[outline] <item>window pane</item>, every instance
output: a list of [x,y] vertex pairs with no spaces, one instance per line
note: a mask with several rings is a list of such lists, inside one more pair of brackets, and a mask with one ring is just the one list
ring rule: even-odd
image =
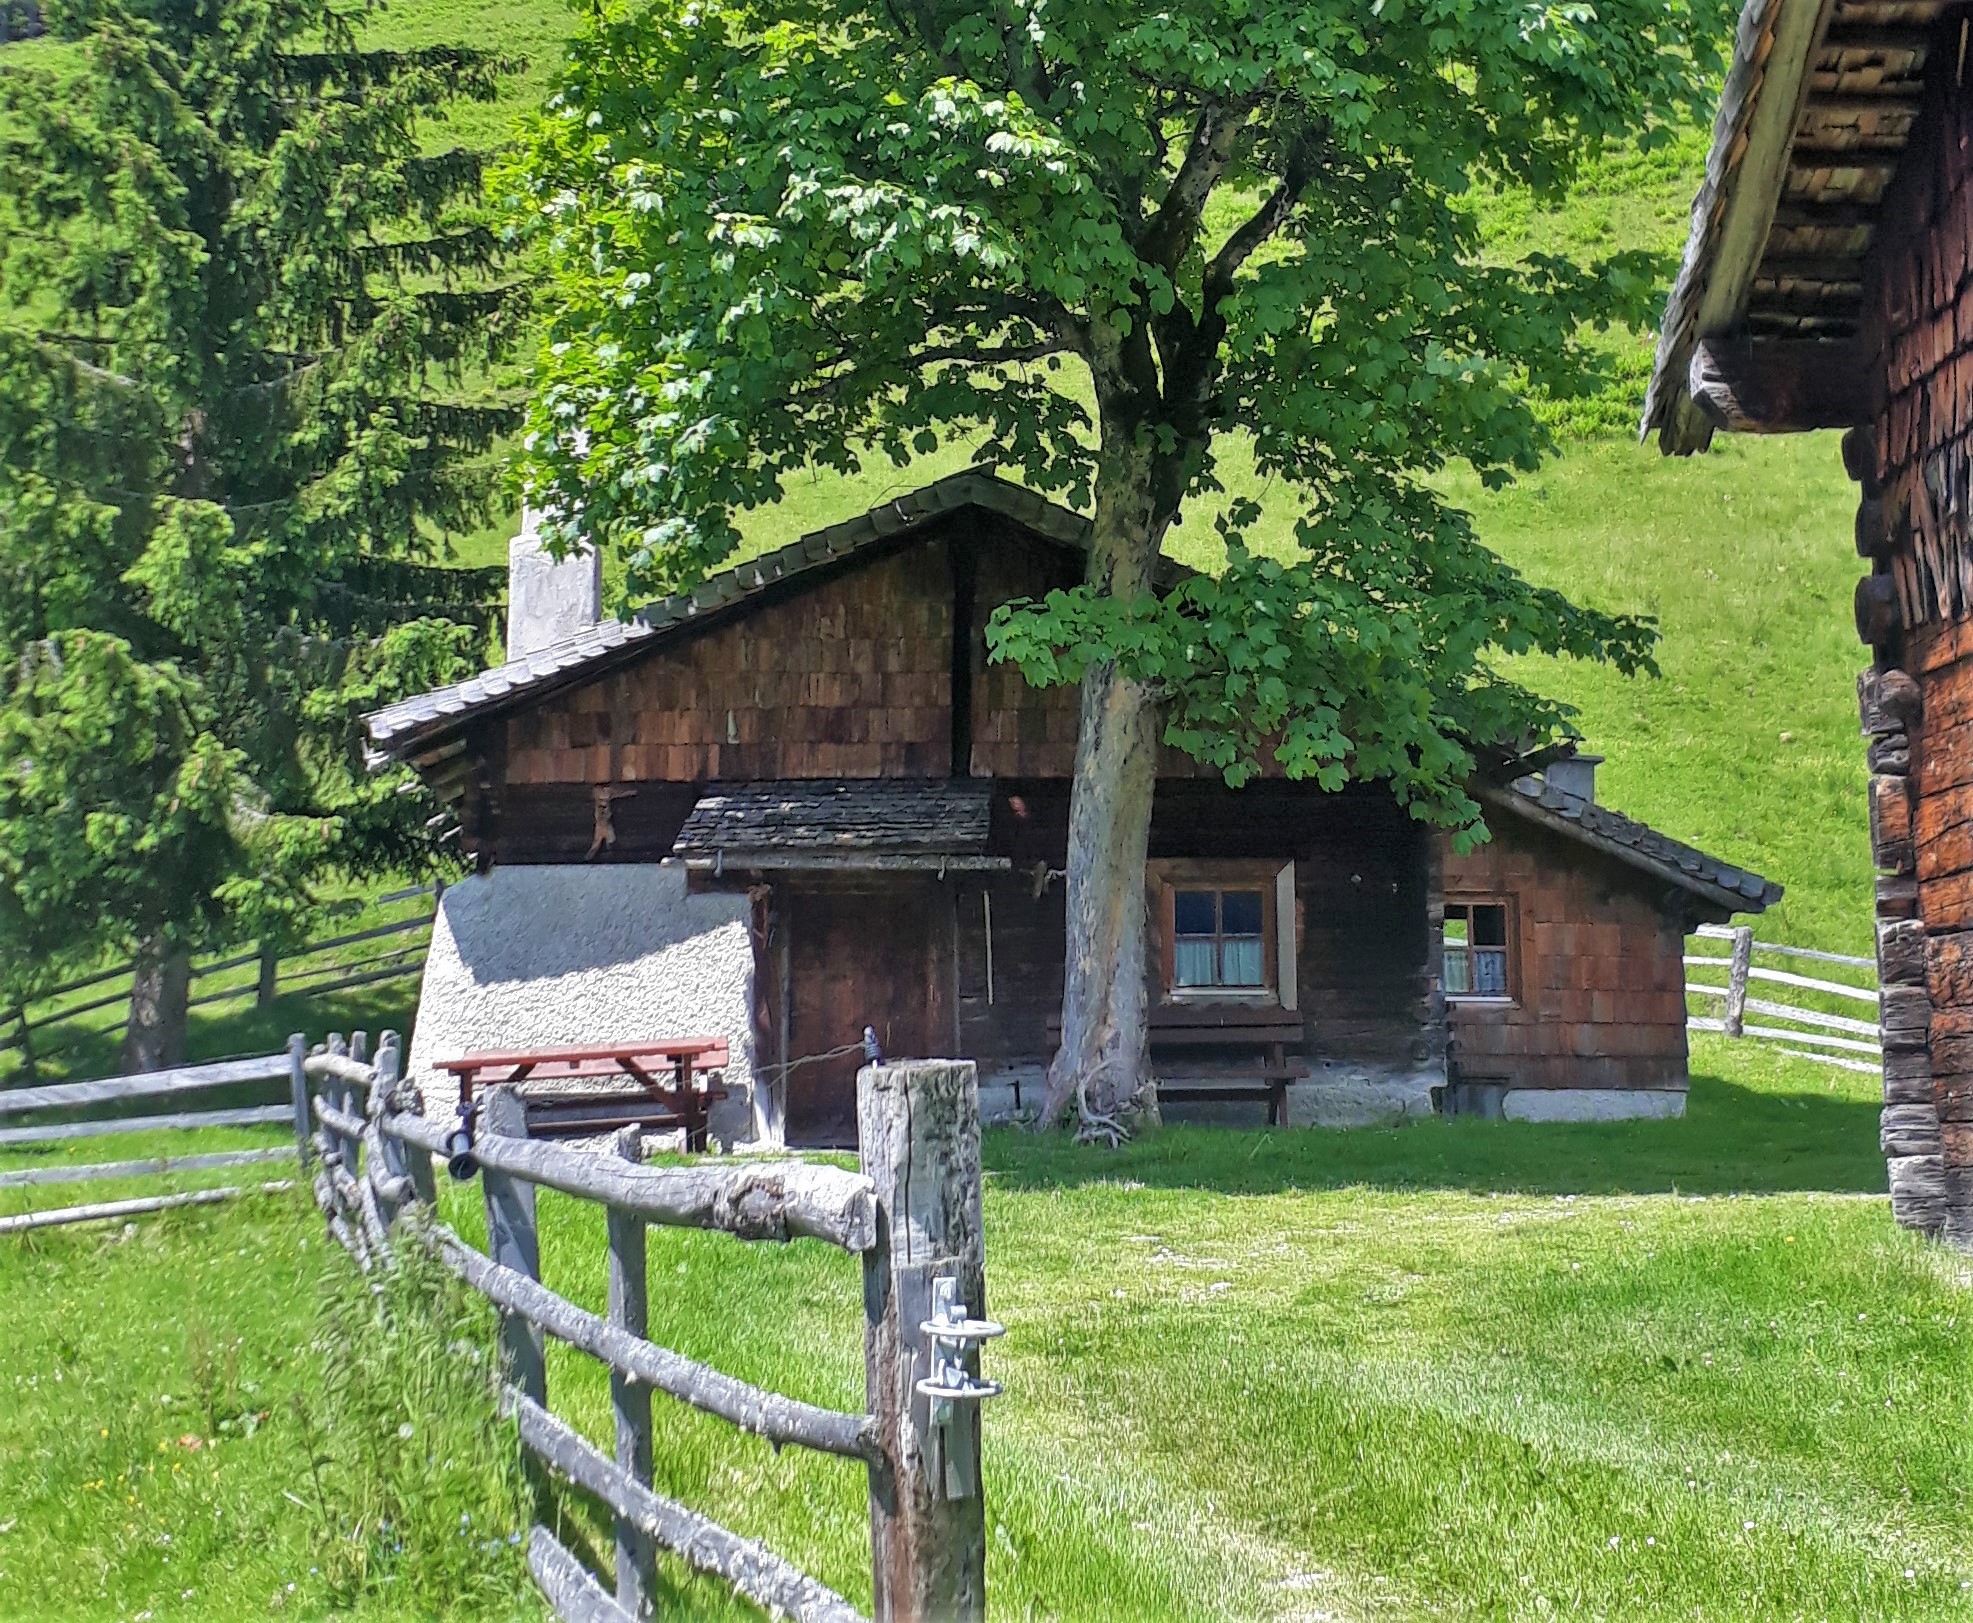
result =
[[1445,994],[1449,996],[1467,995],[1470,991],[1470,981],[1467,949],[1462,945],[1449,944],[1446,948],[1443,961],[1443,977]]
[[1449,909],[1444,926],[1444,940],[1449,945],[1463,945],[1469,940],[1469,929],[1464,909],[1460,909],[1457,916]]
[[1505,906],[1487,905],[1473,907],[1473,940],[1479,946],[1504,948],[1506,941]]
[[1174,929],[1178,936],[1211,936],[1217,931],[1216,912],[1217,893],[1212,891],[1180,890],[1174,893]]
[[1263,928],[1263,897],[1260,891],[1230,890],[1221,894],[1222,930],[1228,936],[1260,936]]
[[1222,944],[1223,985],[1245,987],[1260,986],[1264,981],[1264,952],[1262,938],[1256,937],[1227,937]]
[[1505,996],[1507,992],[1506,955],[1504,948],[1475,948],[1471,958],[1475,994],[1486,996]]
[[1174,966],[1175,984],[1182,987],[1209,986],[1215,984],[1215,942],[1209,937],[1196,940],[1181,939],[1175,943]]

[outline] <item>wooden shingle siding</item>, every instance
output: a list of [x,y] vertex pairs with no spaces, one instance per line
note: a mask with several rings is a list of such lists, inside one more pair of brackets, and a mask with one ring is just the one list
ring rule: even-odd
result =
[[1468,855],[1445,855],[1446,895],[1498,899],[1510,905],[1512,1003],[1449,1002],[1454,1061],[1467,1080],[1505,1080],[1519,1086],[1641,1088],[1684,1085],[1687,1072],[1682,928],[1612,863],[1569,847],[1555,836],[1502,817],[1493,821],[1494,840]]
[[641,660],[632,666],[518,714],[509,723],[510,781],[517,784],[743,780],[815,777],[944,777],[950,775],[950,566],[945,545],[934,542],[882,558]]

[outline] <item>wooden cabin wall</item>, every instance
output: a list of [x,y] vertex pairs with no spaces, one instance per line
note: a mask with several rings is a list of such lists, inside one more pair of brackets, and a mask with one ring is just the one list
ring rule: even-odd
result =
[[513,785],[728,781],[807,777],[945,777],[951,775],[951,561],[944,541],[931,541],[862,564],[830,580],[784,597],[516,715],[508,725],[508,782]]
[[1861,721],[1869,744],[1871,836],[1877,883],[1877,937],[1885,1055],[1882,1130],[1894,1213],[1900,1223],[1973,1249],[1973,977],[1973,765],[1973,666],[1968,621],[1973,615],[1973,149],[1973,107],[1947,74],[1938,74],[1884,204],[1865,274],[1862,343],[1869,394],[1865,423],[1845,438],[1845,463],[1862,488],[1856,530],[1857,550],[1873,562],[1857,593],[1857,627],[1876,659],[1860,683]]
[[1685,1086],[1688,1075],[1682,921],[1667,916],[1618,864],[1514,818],[1495,819],[1492,841],[1463,856],[1446,850],[1445,900],[1500,901],[1508,906],[1511,1003],[1448,1002],[1453,1059],[1463,1080],[1502,1080],[1524,1088],[1653,1088]]
[[[1433,888],[1431,837],[1381,790],[1365,789],[1330,795],[1305,785],[1260,783],[1235,791],[1216,781],[1161,780],[1154,805],[1150,857],[1295,862],[1298,915],[1297,998],[1312,1056],[1396,1070],[1428,1064],[1444,1051],[1426,921]],[[959,1025],[962,1052],[987,1060],[1047,1059],[1047,1022],[1059,1012],[1063,977],[1064,909],[1061,869],[1066,850],[1068,785],[1058,780],[1003,782],[996,806],[995,846],[1011,853],[1017,872],[959,885],[956,904]],[[993,1000],[987,999],[986,924],[988,898],[993,926]]]

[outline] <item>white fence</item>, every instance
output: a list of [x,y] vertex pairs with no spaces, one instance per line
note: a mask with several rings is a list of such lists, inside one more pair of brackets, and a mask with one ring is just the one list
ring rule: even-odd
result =
[[[1751,927],[1706,926],[1699,927],[1685,957],[1688,995],[1720,1013],[1688,1016],[1688,1029],[1772,1042],[1792,1057],[1873,1074],[1881,1072],[1882,1060],[1875,958],[1756,941]],[[1832,966],[1820,976],[1775,966],[1777,962]],[[1704,951],[1705,943],[1723,943],[1724,951]],[[1695,978],[1694,971],[1722,976],[1719,980]],[[1871,1018],[1860,1018],[1865,1005]]]

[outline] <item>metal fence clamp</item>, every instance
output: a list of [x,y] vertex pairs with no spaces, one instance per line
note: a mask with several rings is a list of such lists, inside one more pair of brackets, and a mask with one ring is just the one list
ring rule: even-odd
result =
[[959,1297],[959,1278],[943,1274],[932,1280],[932,1316],[918,1327],[931,1343],[932,1375],[916,1383],[916,1391],[930,1401],[930,1428],[940,1444],[946,1498],[960,1498],[970,1493],[970,1472],[961,1468],[970,1458],[974,1446],[973,1419],[979,1405],[1002,1392],[1000,1383],[980,1377],[968,1365],[978,1361],[978,1349],[985,1341],[1004,1335],[1004,1327],[994,1321],[969,1316],[966,1304]]

